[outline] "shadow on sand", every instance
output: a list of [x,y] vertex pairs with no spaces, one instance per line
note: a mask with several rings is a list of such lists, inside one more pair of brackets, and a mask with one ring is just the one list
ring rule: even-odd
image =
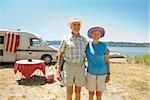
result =
[[0,69],[7,68],[13,68],[15,63],[0,63]]
[[50,84],[54,83],[56,81],[53,80],[49,82],[47,82],[43,76],[38,76],[34,75],[29,78],[27,79],[22,78],[19,80],[17,80],[17,83],[20,85],[33,86],[37,86],[41,85]]

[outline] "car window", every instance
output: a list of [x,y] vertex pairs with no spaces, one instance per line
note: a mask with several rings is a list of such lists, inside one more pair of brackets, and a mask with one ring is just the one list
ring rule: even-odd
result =
[[40,40],[35,38],[31,38],[30,41],[30,46],[40,46],[41,45],[41,41]]
[[4,36],[0,36],[0,44],[4,44]]

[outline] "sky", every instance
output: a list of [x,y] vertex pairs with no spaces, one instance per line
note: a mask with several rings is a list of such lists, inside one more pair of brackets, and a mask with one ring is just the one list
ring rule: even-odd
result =
[[40,35],[45,41],[50,40],[61,40],[65,34],[71,34],[70,31],[71,31],[68,25],[69,20],[74,17],[78,17],[82,20],[80,34],[84,35],[86,38],[90,40],[87,36],[87,32],[89,28],[96,26],[104,27],[104,28],[106,32],[105,36],[100,40],[104,41],[125,42],[150,42],[149,17],[149,0],[0,0],[0,28],[3,29],[20,29],[32,32]]

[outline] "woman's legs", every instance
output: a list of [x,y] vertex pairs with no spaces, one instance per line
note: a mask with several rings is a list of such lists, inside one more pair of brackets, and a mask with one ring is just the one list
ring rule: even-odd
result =
[[96,96],[97,100],[101,100],[102,92],[98,91],[96,91]]
[[94,92],[95,91],[89,91],[89,100],[93,100]]
[[[97,100],[101,100],[102,94],[102,92],[98,91],[96,91],[96,96]],[[89,91],[89,100],[93,100],[94,95],[94,91]]]
[[71,87],[67,87],[67,96],[66,100],[72,100],[73,88],[73,86],[69,86]]

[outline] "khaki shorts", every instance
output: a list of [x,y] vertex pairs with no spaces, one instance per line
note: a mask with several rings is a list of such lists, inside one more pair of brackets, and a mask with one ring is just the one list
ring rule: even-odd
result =
[[62,85],[67,87],[72,86],[73,86],[74,83],[75,85],[76,86],[81,87],[85,85],[85,68],[84,64],[80,65],[82,64],[76,64],[65,62],[63,66],[62,77]]
[[87,73],[86,80],[86,89],[90,91],[98,91],[102,92],[106,90],[106,82],[105,84],[106,75],[100,76],[93,75],[89,73]]

